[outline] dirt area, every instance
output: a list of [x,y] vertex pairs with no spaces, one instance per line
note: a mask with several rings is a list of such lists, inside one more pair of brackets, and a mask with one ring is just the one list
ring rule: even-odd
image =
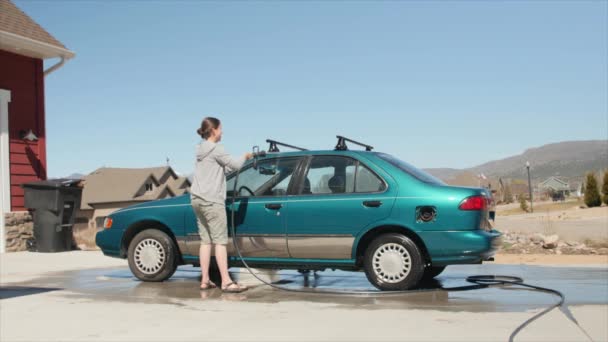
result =
[[[495,228],[504,234],[503,253],[528,254],[608,254],[608,206],[592,208],[581,207],[579,201],[570,201],[561,203],[546,202],[542,203],[535,203],[535,209],[533,213],[521,213],[521,210],[514,208],[514,204],[498,206]],[[520,213],[514,214],[517,209]]]

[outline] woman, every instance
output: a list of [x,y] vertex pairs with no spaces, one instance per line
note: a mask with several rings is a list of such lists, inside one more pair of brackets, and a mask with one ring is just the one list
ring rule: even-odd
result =
[[198,230],[201,238],[200,255],[200,263],[202,274],[200,289],[205,290],[218,287],[209,278],[209,268],[212,244],[215,246],[215,256],[221,276],[221,290],[227,292],[241,292],[246,290],[247,288],[232,281],[228,271],[227,252],[226,245],[228,241],[227,236],[227,220],[225,204],[226,196],[226,179],[225,174],[240,169],[246,160],[252,158],[252,153],[247,153],[237,160],[225,152],[223,146],[218,144],[222,137],[222,129],[220,120],[212,117],[206,117],[197,132],[203,139],[202,143],[197,146],[195,170],[191,190],[191,203],[197,218]]

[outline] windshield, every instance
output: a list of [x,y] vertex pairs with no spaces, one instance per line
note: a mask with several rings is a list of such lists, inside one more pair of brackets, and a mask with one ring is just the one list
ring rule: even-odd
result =
[[431,184],[441,185],[445,185],[445,183],[439,179],[431,175],[426,172],[419,169],[414,166],[395,157],[388,154],[382,153],[376,153],[377,156],[395,166],[405,172],[413,176],[423,182]]

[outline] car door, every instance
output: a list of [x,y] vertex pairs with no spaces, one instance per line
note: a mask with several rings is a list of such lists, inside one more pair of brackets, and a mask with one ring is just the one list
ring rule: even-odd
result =
[[352,259],[352,247],[357,234],[366,227],[389,216],[394,202],[394,197],[388,183],[369,167],[357,159],[340,155],[319,155],[309,159],[305,168],[296,195],[291,197],[289,203],[289,213],[286,224],[289,255],[293,258],[332,259]]
[[[240,172],[236,188],[237,194],[234,205],[232,203],[232,195],[236,174],[231,175],[228,179],[227,184],[228,194],[226,204],[228,219],[229,242],[227,247],[229,255],[233,257],[237,255],[233,245],[231,232],[232,210],[234,211],[236,233],[239,249],[244,257],[288,257],[285,227],[285,213],[287,209],[287,195],[293,174],[302,158],[268,158],[258,162],[255,168],[250,164],[244,167]],[[196,221],[193,213],[188,213],[192,217],[187,227],[190,242],[189,252],[196,252],[200,242]]]

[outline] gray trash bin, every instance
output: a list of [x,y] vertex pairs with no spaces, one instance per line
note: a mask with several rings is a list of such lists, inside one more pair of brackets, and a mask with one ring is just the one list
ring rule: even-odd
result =
[[80,205],[82,188],[79,185],[81,180],[75,179],[56,179],[54,180],[40,181],[27,183],[22,185],[25,193],[25,207],[29,209],[33,209],[34,235],[35,242],[32,249],[41,252],[58,252],[72,250],[72,227],[74,222],[75,214]]

